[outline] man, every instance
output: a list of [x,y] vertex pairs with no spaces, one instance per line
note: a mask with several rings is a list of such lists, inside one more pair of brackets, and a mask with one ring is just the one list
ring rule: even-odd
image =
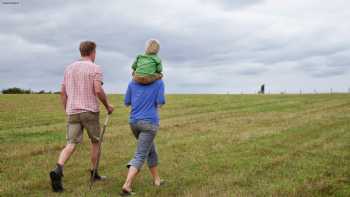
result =
[[63,188],[61,180],[63,175],[63,168],[65,163],[73,153],[77,144],[81,143],[83,136],[83,129],[86,128],[89,137],[91,141],[91,164],[92,162],[91,176],[93,176],[93,172],[96,170],[95,177],[90,177],[94,180],[101,180],[104,178],[99,175],[96,168],[96,161],[98,156],[99,148],[98,144],[100,131],[99,116],[99,104],[98,99],[102,102],[109,114],[113,113],[113,107],[109,104],[105,93],[102,87],[103,83],[102,80],[103,76],[100,67],[94,63],[96,55],[96,44],[91,41],[85,41],[80,43],[80,48],[81,59],[73,63],[66,68],[64,74],[64,78],[61,89],[61,98],[63,106],[67,114],[67,144],[60,154],[55,169],[49,173],[51,180],[51,185],[54,192],[62,192]]
[[145,161],[146,161],[153,178],[153,186],[160,186],[164,183],[160,178],[158,174],[158,155],[155,143],[154,142],[159,126],[159,116],[158,111],[161,106],[165,104],[164,89],[164,84],[162,80],[158,80],[148,85],[143,85],[133,81],[129,84],[125,98],[125,106],[131,106],[131,109],[129,122],[133,134],[137,140],[137,148],[134,156],[126,166],[129,168],[127,177],[121,191],[121,195],[124,196],[132,195],[132,184],[135,178],[140,171]]

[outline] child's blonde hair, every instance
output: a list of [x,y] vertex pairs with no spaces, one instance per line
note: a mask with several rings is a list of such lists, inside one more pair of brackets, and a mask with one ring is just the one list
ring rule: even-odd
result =
[[148,54],[157,54],[159,52],[160,46],[159,41],[155,39],[151,39],[146,42],[146,46],[145,53]]

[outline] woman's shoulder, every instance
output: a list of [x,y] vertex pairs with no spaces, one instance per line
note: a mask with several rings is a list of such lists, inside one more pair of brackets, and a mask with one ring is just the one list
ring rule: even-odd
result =
[[156,87],[160,86],[164,86],[164,83],[162,79],[158,79],[160,80],[155,80],[153,83],[149,84],[146,85],[142,84],[139,83],[134,80],[131,80],[128,85],[129,88],[133,86],[133,87],[137,86],[138,87],[142,87],[140,88],[145,87],[143,88],[158,86]]
[[153,83],[156,84],[158,86],[164,86],[164,83],[162,79],[158,79],[160,80],[157,80]]

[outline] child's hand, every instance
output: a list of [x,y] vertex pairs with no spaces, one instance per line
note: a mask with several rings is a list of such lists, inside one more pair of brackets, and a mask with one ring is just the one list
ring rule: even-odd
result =
[[162,73],[158,73],[157,75],[157,79],[162,79],[163,78],[163,74]]

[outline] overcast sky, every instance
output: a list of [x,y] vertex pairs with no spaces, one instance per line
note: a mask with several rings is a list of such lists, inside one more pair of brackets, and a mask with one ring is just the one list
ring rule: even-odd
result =
[[234,0],[178,0],[174,1],[156,0],[123,1],[119,0],[96,1],[20,0],[0,0],[0,89],[16,86],[38,90],[59,90],[65,67],[79,57],[78,44],[84,40],[94,40],[98,45],[96,63],[100,65],[104,73],[105,88],[110,92],[123,93],[131,77],[130,65],[137,54],[143,53],[145,41],[151,38],[159,39],[161,46],[160,56],[163,62],[167,93],[225,93],[256,92],[260,84],[265,83],[267,91],[276,92],[286,91],[291,92],[313,92],[315,88],[318,92],[341,91],[346,92],[350,86],[350,1],[346,0]]

